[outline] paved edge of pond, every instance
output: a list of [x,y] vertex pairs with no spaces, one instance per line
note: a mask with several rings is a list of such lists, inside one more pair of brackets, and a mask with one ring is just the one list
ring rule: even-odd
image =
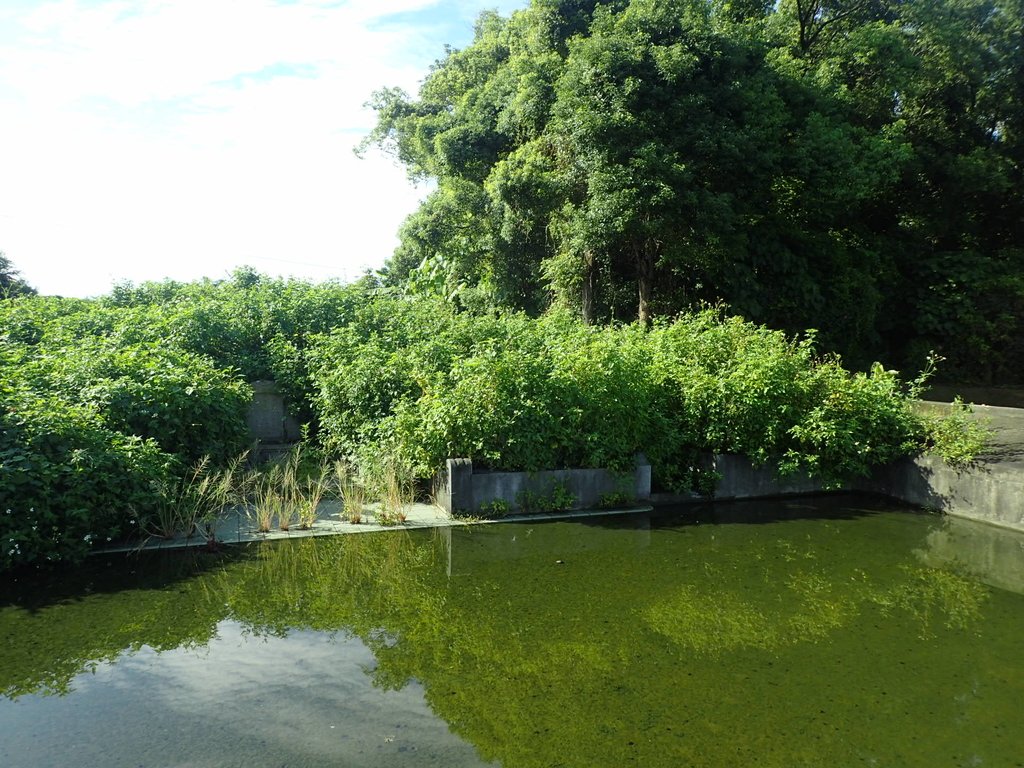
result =
[[[514,522],[534,522],[645,513],[653,511],[654,507],[649,504],[610,509],[588,510],[571,510],[543,513],[510,515],[497,519],[471,518],[453,518],[438,506],[422,503],[407,505],[404,509],[407,518],[404,522],[386,525],[378,522],[375,512],[377,504],[367,505],[362,522],[354,523],[346,521],[339,502],[323,502],[320,507],[320,515],[312,527],[303,530],[296,525],[285,531],[276,529],[263,533],[259,532],[250,516],[242,510],[234,510],[221,516],[213,525],[217,544],[243,544],[262,541],[277,541],[326,536],[469,526]],[[172,538],[151,537],[141,542],[116,544],[95,550],[92,554],[101,554],[194,548],[207,546],[207,539],[200,533],[189,537],[178,535]]]
[[[842,489],[874,493],[953,516],[966,518],[1024,532],[1024,409],[975,405],[973,417],[986,423],[993,432],[991,443],[974,466],[964,469],[949,467],[934,455],[909,458],[879,469],[872,478]],[[320,517],[310,529],[302,530],[296,526],[287,531],[258,532],[249,516],[244,511],[234,511],[221,517],[215,524],[216,542],[229,544],[394,530],[409,530],[495,523],[568,519],[650,512],[655,506],[647,505],[605,510],[578,510],[540,514],[512,515],[497,519],[454,519],[439,507],[431,504],[414,504],[406,507],[407,521],[392,525],[380,525],[375,514],[376,505],[367,505],[363,522],[353,524],[344,519],[339,502],[325,502],[321,507]],[[201,535],[165,539],[153,537],[141,543],[118,544],[95,550],[93,554],[142,550],[175,549],[206,546],[206,539]],[[745,491],[722,500],[749,498],[768,498],[822,493],[824,489],[814,483],[788,487],[771,481],[768,493]],[[657,498],[654,502],[676,504],[713,501],[707,498],[690,496]],[[949,403],[923,401],[920,407],[933,412],[948,409]]]
[[927,388],[923,400],[948,403],[958,396],[965,402],[972,403],[978,406],[995,406],[1022,409],[1024,405],[1024,384],[984,386],[980,385],[960,386],[948,384],[936,384]]

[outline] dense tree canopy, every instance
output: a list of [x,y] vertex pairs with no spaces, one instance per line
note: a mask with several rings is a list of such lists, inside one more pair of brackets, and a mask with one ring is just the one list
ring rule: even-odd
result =
[[821,342],[863,365],[875,358],[916,366],[933,347],[946,356],[949,373],[984,379],[1013,378],[1024,366],[1024,143],[1024,6],[1020,0],[699,0],[536,0],[507,19],[491,13],[480,16],[471,46],[446,52],[429,73],[416,97],[391,89],[374,94],[379,124],[368,138],[396,154],[413,177],[434,179],[437,187],[403,227],[401,244],[385,273],[392,283],[444,285],[446,294],[539,312],[554,303],[576,308],[588,322],[672,314],[697,304],[723,302],[750,319],[789,331],[818,327]]
[[3,252],[0,252],[0,299],[24,295],[33,295],[37,292],[21,278],[19,273],[14,267],[9,258],[5,256]]

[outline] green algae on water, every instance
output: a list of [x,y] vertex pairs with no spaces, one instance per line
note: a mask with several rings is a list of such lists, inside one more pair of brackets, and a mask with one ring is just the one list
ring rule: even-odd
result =
[[[164,557],[138,560],[119,582],[111,565],[96,563],[65,585],[18,584],[8,588],[0,612],[0,745],[4,766],[46,764],[38,750],[58,750],[64,737],[57,726],[47,746],[16,729],[24,711],[49,724],[87,706],[110,750],[128,765],[148,727],[189,729],[198,717],[216,723],[211,733],[247,733],[255,741],[181,739],[176,760],[217,764],[244,759],[292,764],[574,766],[915,766],[1016,765],[1024,753],[1024,736],[1017,727],[1024,675],[1018,652],[1024,632],[1024,589],[1014,590],[1021,539],[852,497],[690,508],[677,515],[509,525],[298,540],[189,561]],[[135,720],[179,680],[207,680],[209,685],[160,709],[156,725]],[[225,697],[251,702],[235,723]],[[289,722],[288,738],[270,738],[274,722]],[[233,669],[233,679],[218,682],[217,669]],[[402,741],[403,718],[417,736]]]

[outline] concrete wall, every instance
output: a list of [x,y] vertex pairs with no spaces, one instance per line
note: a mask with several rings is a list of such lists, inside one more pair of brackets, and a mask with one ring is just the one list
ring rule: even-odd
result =
[[607,494],[621,493],[638,501],[650,498],[651,468],[645,457],[638,455],[635,469],[632,473],[624,475],[601,469],[572,469],[532,472],[477,472],[470,459],[450,459],[435,483],[435,497],[438,504],[450,513],[478,514],[488,505],[497,501],[504,504],[509,512],[522,512],[521,503],[527,493],[536,497],[550,495],[555,488],[562,487],[572,493],[576,500],[573,509],[596,508]]
[[747,457],[731,454],[715,454],[711,459],[711,468],[720,473],[722,478],[715,490],[715,499],[741,499],[783,495],[820,493],[826,490],[820,481],[801,473],[779,477],[776,465],[772,464],[756,468]]
[[[935,455],[904,459],[876,469],[872,477],[856,481],[836,490],[856,490],[878,494],[950,515],[1024,531],[1024,462],[984,462],[967,469],[953,469]],[[774,466],[754,467],[745,456],[717,454],[710,458],[710,466],[723,475],[713,498],[724,500],[818,493],[828,490],[817,480],[801,474],[779,478]],[[695,499],[686,497],[654,495],[653,503],[682,503]]]
[[251,384],[254,393],[247,415],[247,423],[252,440],[261,444],[260,450],[273,452],[275,446],[287,445],[298,441],[301,435],[300,424],[288,413],[284,399],[274,381],[258,381]]
[[[980,521],[1024,532],[1024,463],[983,464],[967,470],[955,470],[933,456],[905,459],[877,470],[873,476],[837,489],[826,489],[819,480],[800,474],[779,478],[775,466],[754,467],[745,456],[718,454],[705,458],[709,466],[723,475],[713,498],[717,500],[742,499],[820,493],[830,490],[855,490],[874,493],[957,517]],[[565,470],[530,473],[474,472],[472,461],[465,459],[449,460],[447,468],[436,481],[436,497],[439,505],[449,512],[456,510],[476,514],[486,505],[500,499],[513,511],[518,511],[522,492],[546,495],[558,483],[576,495],[578,509],[597,508],[603,495],[618,492],[632,493],[637,500],[649,500],[656,505],[677,504],[708,500],[695,494],[651,494],[651,467],[641,455],[633,475],[624,477],[604,470]]]
[[[801,473],[780,477],[775,463],[756,468],[747,457],[733,454],[705,454],[701,460],[702,468],[720,473],[721,479],[716,488],[713,499],[720,500],[767,498],[788,495],[813,494],[827,492],[821,481]],[[651,503],[657,506],[677,505],[686,503],[705,502],[710,499],[694,492],[679,494],[665,492],[651,494]]]
[[936,456],[922,456],[911,459],[904,459],[877,470],[871,478],[856,484],[857,489],[874,492],[951,515],[985,522],[1024,531],[1024,465],[1017,463],[997,463],[981,464],[965,470],[958,470],[948,466]]

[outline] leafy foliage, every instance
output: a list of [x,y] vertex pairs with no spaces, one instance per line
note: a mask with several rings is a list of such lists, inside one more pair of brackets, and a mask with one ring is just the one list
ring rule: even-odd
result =
[[554,303],[578,311],[587,322],[670,316],[705,302],[727,304],[734,313],[791,333],[818,327],[818,344],[865,368],[874,359],[894,360],[917,369],[932,348],[948,358],[947,375],[984,380],[1014,379],[1024,367],[1020,250],[1024,241],[1022,53],[1022,0],[849,0],[785,0],[781,3],[626,0],[599,3],[535,0],[508,18],[483,14],[471,46],[450,51],[431,69],[416,97],[391,88],[374,94],[378,123],[366,140],[392,152],[416,178],[435,178],[438,187],[408,219],[386,278],[397,286],[428,262],[450,291],[457,285],[476,286],[492,305],[539,313]]
[[742,453],[761,463],[783,456],[785,470],[803,468],[830,481],[868,473],[871,467],[925,446],[925,431],[897,374],[876,365],[868,374],[849,373],[832,357],[817,358],[811,340],[791,341],[785,335],[709,310],[656,324],[649,331],[637,324],[596,329],[560,312],[533,322],[518,314],[476,316],[457,312],[441,300],[381,299],[358,312],[354,323],[322,338],[311,353],[324,441],[366,468],[383,456],[401,455],[420,476],[430,476],[450,456],[462,456],[496,470],[528,471],[569,467],[631,468],[637,451],[648,454],[658,482],[673,488],[705,487],[699,455],[706,451]]
[[991,430],[985,421],[979,421],[971,418],[973,408],[957,397],[950,406],[949,413],[942,417],[925,416],[926,441],[929,449],[953,467],[965,468],[971,465],[979,454],[983,451],[991,436]]
[[252,393],[246,383],[237,380],[231,372],[216,368],[208,358],[167,345],[123,339],[119,334],[78,336],[59,315],[55,322],[37,327],[32,345],[9,340],[4,344],[8,361],[18,360],[18,373],[37,393],[48,393],[66,401],[90,407],[101,416],[107,429],[152,440],[164,451],[179,455],[189,463],[207,454],[220,462],[240,452],[247,439],[245,412]]
[[173,458],[161,452],[154,442],[116,432],[105,426],[101,415],[95,408],[36,393],[6,376],[0,382],[0,571],[23,565],[79,560],[95,543],[106,542],[132,532],[131,506],[145,514],[154,506],[154,484],[166,477]]
[[657,483],[666,488],[712,490],[715,480],[700,459],[705,452],[740,452],[761,463],[782,458],[784,469],[804,468],[831,481],[867,472],[872,466],[923,447],[933,447],[960,462],[977,450],[968,422],[957,418],[927,425],[911,410],[908,390],[894,373],[876,365],[868,374],[850,373],[833,356],[818,357],[812,337],[797,340],[713,308],[645,324],[589,326],[568,310],[551,310],[538,320],[518,312],[460,309],[472,293],[453,295],[424,272],[414,290],[364,280],[350,286],[277,281],[242,269],[228,281],[120,286],[101,300],[24,297],[0,303],[0,456],[1,568],[82,557],[92,543],[139,530],[167,529],[211,506],[192,493],[217,488],[246,440],[247,378],[275,376],[307,423],[306,436],[320,443],[326,457],[350,461],[352,476],[379,487],[398,521],[413,478],[429,478],[449,457],[464,456],[497,471],[599,466],[629,472],[639,451],[649,456]]

